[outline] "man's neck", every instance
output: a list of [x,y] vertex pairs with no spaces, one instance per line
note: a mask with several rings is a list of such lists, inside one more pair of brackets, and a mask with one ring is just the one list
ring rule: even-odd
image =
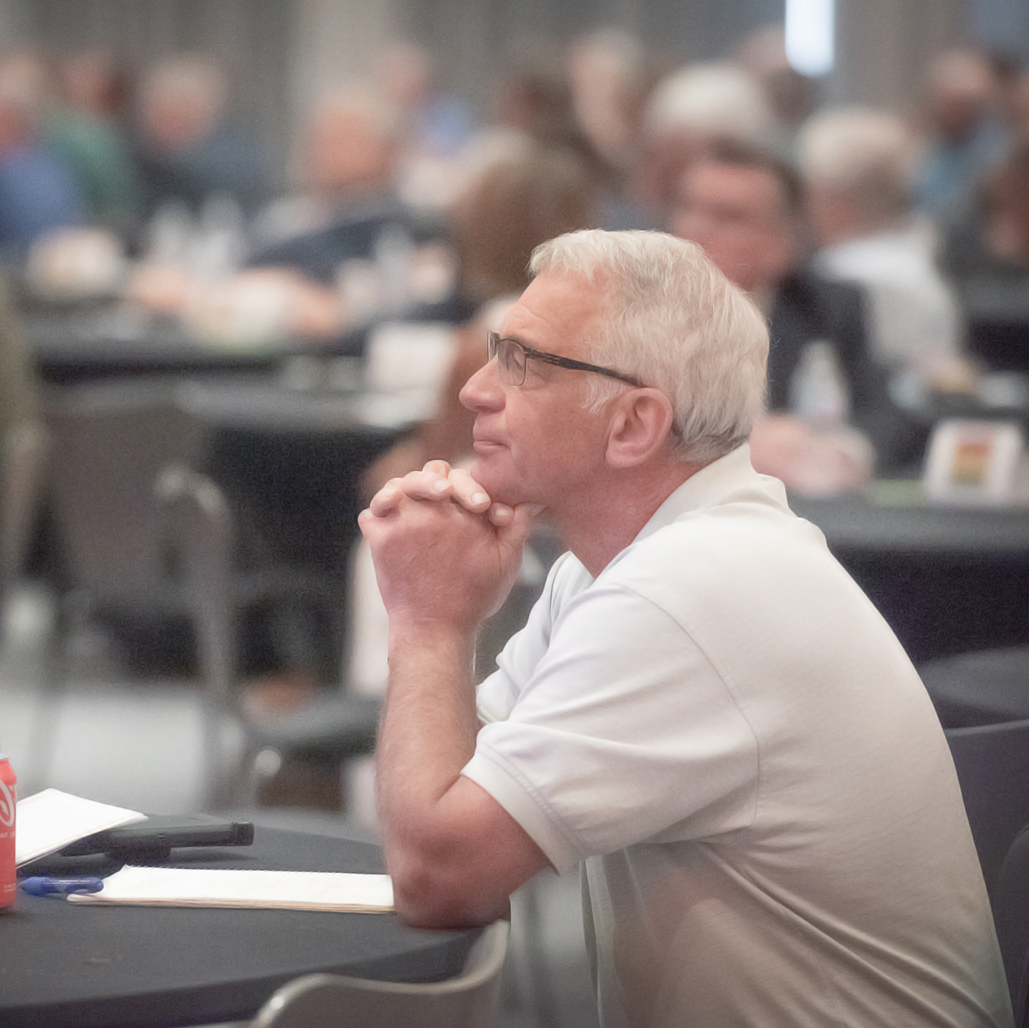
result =
[[674,462],[663,466],[658,472],[651,468],[646,474],[623,473],[613,482],[559,511],[548,511],[549,518],[562,542],[579,560],[594,578],[627,546],[632,542],[672,492],[705,465]]

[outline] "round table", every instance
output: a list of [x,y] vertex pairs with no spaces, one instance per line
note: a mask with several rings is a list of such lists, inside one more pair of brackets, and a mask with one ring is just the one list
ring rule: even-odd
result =
[[[6,1028],[87,1028],[165,1028],[251,1018],[278,986],[310,972],[341,973],[384,980],[419,982],[440,980],[459,973],[477,931],[430,931],[408,928],[393,914],[314,912],[305,911],[78,905],[57,897],[34,897],[20,893],[14,912],[0,916],[0,1023]],[[176,866],[228,868],[382,872],[380,849],[367,843],[258,826],[252,847],[175,850],[171,859]],[[51,871],[83,874],[98,858],[50,858]]]
[[1029,643],[1029,508],[930,506],[920,503],[875,502],[862,496],[816,498],[793,496],[790,507],[824,531],[829,548],[877,606],[916,663],[968,651]]

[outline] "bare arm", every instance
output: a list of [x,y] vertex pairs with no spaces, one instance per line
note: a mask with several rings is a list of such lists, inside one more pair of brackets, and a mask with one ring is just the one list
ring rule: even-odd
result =
[[522,547],[530,522],[529,511],[492,507],[473,481],[440,462],[385,485],[360,518],[361,527],[370,545],[381,592],[390,616],[389,683],[377,750],[379,805],[387,863],[393,879],[397,909],[409,922],[430,927],[486,922],[506,912],[509,894],[548,862],[536,844],[490,795],[459,773],[474,753],[478,722],[475,708],[473,659],[478,625],[502,603],[518,572]]

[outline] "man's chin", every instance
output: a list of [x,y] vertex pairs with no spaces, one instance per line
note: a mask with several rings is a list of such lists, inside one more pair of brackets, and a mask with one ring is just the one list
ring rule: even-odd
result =
[[469,472],[474,480],[478,483],[489,496],[492,502],[498,502],[513,506],[524,500],[514,485],[495,469],[491,468],[489,460],[479,457],[474,460],[469,468]]

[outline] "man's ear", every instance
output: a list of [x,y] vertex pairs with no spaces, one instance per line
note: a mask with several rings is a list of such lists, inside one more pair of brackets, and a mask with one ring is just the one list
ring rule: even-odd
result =
[[636,389],[622,397],[613,412],[606,456],[610,466],[627,468],[643,464],[665,445],[673,420],[672,404],[668,397],[658,389],[648,387]]

